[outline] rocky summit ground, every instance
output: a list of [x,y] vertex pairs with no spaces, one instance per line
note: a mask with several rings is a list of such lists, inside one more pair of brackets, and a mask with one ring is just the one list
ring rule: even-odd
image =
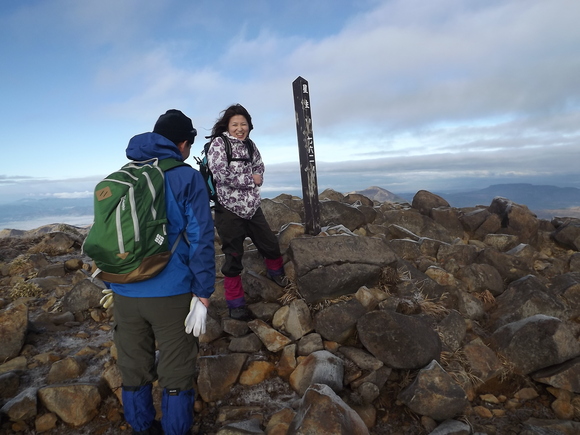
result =
[[[377,201],[359,194],[345,195],[328,189],[320,195],[320,234],[306,234],[302,200],[286,195],[263,201],[263,210],[283,249],[289,285],[283,290],[265,277],[264,263],[248,239],[243,282],[254,320],[242,323],[228,318],[219,272],[196,368],[196,421],[192,433],[217,434],[571,434],[580,433],[580,220],[569,218],[539,219],[524,206],[496,197],[489,205],[457,209],[449,206],[445,199],[425,191],[418,192],[410,204]],[[28,231],[4,230],[0,234],[0,434],[130,434],[120,401],[120,381],[112,335],[112,310],[100,306],[103,284],[88,277],[90,260],[80,251],[87,229],[55,224]],[[216,270],[223,260],[216,235]],[[154,388],[159,416],[160,389]]]

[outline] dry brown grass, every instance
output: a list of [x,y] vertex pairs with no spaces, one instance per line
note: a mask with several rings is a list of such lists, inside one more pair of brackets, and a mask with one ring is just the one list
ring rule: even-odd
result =
[[285,288],[285,293],[277,300],[283,305],[288,305],[294,300],[299,299],[303,299],[295,283],[291,281]]
[[33,283],[25,282],[19,282],[13,286],[9,293],[12,299],[17,299],[21,297],[38,297],[42,296],[43,292],[39,286]]
[[459,349],[453,352],[443,351],[440,357],[441,365],[448,374],[460,385],[465,389],[470,386],[474,388],[484,383],[483,380],[474,374],[464,353],[461,349]]
[[473,293],[474,296],[485,304],[490,306],[495,305],[496,301],[494,296],[492,295],[490,291],[486,289],[482,292],[478,293]]
[[439,302],[434,302],[434,300],[424,300],[419,302],[422,312],[430,316],[434,317],[438,319],[442,319],[449,314],[449,309],[447,308]]
[[[62,251],[51,245],[45,241],[43,241],[36,245],[30,248],[28,252],[33,253],[42,253],[48,256],[56,256],[64,254]],[[70,248],[68,251],[69,253],[74,251],[74,248]]]
[[335,304],[341,302],[345,302],[350,300],[355,296],[351,294],[347,295],[345,295],[332,299],[328,299],[321,302],[315,303],[317,304],[310,304],[309,307],[312,312],[316,312]]
[[402,281],[399,271],[395,268],[390,266],[382,267],[379,278],[378,288],[385,292],[385,293],[390,294],[392,288]]
[[515,365],[508,360],[502,353],[496,353],[499,359],[501,364],[501,368],[498,376],[501,382],[502,383],[513,377],[515,374]]
[[23,254],[15,258],[9,265],[9,274],[12,276],[19,275],[29,279],[35,277],[37,273],[34,266],[30,260],[30,255]]

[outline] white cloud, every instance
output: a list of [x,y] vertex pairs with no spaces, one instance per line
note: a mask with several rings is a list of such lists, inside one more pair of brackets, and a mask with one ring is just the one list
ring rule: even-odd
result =
[[[198,150],[221,110],[238,101],[251,111],[256,129],[252,134],[266,160],[268,180],[276,184],[263,190],[300,185],[291,83],[299,74],[310,82],[315,146],[321,183],[384,183],[413,190],[428,184],[489,177],[512,179],[546,179],[577,183],[573,177],[580,147],[580,25],[580,3],[576,0],[487,0],[389,0],[349,1],[243,2],[140,2],[136,0],[92,2],[59,1],[37,2],[1,19],[5,34],[31,63],[23,65],[14,54],[17,69],[32,74],[35,55],[58,59],[29,78],[42,100],[14,99],[23,109],[34,106],[34,126],[7,131],[6,137],[30,143],[34,157],[16,173],[43,176],[110,172],[123,163],[123,149],[130,136],[150,129],[158,115],[169,108],[180,108],[192,117],[200,133],[194,149]],[[69,192],[62,184],[27,181],[28,192]],[[11,105],[5,125],[18,125],[22,118]],[[56,87],[56,78],[73,68],[78,75]],[[7,90],[22,88],[12,73]],[[16,161],[17,150],[9,148],[4,158]],[[328,13],[333,9],[350,11],[348,16]],[[295,20],[304,11],[312,12],[304,17],[305,23]],[[9,190],[13,193],[26,184],[18,183]],[[13,167],[5,169],[9,178],[15,175]],[[82,192],[86,187],[75,186],[70,191]],[[0,178],[0,187],[9,182]]]
[[53,193],[42,195],[45,197],[51,197],[63,199],[69,199],[88,198],[92,197],[94,193],[93,191],[85,191],[81,192],[63,192]]

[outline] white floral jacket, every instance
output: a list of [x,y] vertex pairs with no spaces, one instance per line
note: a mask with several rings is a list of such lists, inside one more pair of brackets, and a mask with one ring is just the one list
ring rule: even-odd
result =
[[[228,164],[224,140],[219,136],[212,141],[208,151],[208,166],[213,175],[219,203],[228,210],[245,219],[251,219],[261,204],[259,187],[254,183],[252,174],[259,174],[263,176],[265,169],[258,149],[254,146],[252,161],[239,161],[233,160]],[[247,147],[242,141],[225,132],[231,144],[232,158],[249,159]]]

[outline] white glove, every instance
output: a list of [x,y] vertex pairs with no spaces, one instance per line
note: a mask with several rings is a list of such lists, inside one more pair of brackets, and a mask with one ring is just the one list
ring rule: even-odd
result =
[[185,320],[185,331],[187,334],[192,333],[195,337],[199,337],[200,335],[205,333],[206,329],[206,325],[207,309],[204,304],[200,301],[198,297],[194,296],[190,304],[190,311]]
[[103,296],[100,301],[100,305],[102,305],[104,309],[106,309],[113,305],[113,291],[110,289],[104,289],[103,291],[102,289]]

